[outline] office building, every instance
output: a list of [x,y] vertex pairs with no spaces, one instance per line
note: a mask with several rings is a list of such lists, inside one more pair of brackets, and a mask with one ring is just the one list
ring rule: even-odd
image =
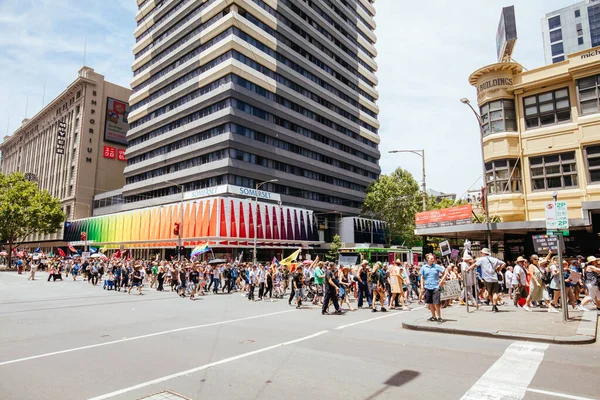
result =
[[[598,238],[600,231],[600,47],[567,55],[563,62],[527,71],[516,62],[502,62],[483,67],[471,74],[468,82],[477,89],[477,100],[483,124],[483,150],[486,174],[485,178],[490,217],[500,217],[501,222],[490,224],[492,240],[500,249],[503,245],[506,259],[513,259],[520,255],[534,253],[532,235],[546,235],[546,206],[556,192],[559,201],[567,201],[570,236],[566,238],[567,253],[571,256],[579,254],[596,254],[600,245]],[[418,235],[440,236],[484,241],[487,224],[474,224],[417,229]]]
[[[25,119],[20,127],[0,145],[2,174],[7,174],[18,171],[37,182],[40,189],[46,190],[61,201],[68,219],[84,218],[92,215],[94,195],[122,187],[124,183],[123,171],[126,165],[125,159],[128,101],[131,90],[109,82],[91,68],[85,66],[79,70],[77,79],[33,117]],[[50,235],[36,235],[26,240],[44,248],[62,245],[63,232]]]
[[368,0],[341,1],[237,0],[227,2],[194,0],[168,3],[156,8],[153,2],[142,2],[138,16],[132,86],[128,157],[123,194],[126,209],[176,200],[180,189],[173,183],[182,184],[186,192],[226,184],[250,188],[261,182],[277,178],[277,183],[267,183],[262,190],[280,194],[283,203],[324,211],[359,212],[367,185],[379,176],[378,123],[376,64],[374,7]]
[[544,53],[546,64],[556,63],[565,60],[566,55],[595,47],[600,45],[600,1],[596,0],[585,0],[552,12],[547,14],[542,20],[542,30],[544,45]]
[[[343,214],[359,214],[367,186],[380,175],[378,123],[374,6],[370,0],[319,1],[261,0],[189,0],[180,2],[139,1],[130,103],[126,180],[122,190],[97,196],[94,214],[100,218],[109,218],[117,211],[151,210],[169,203],[182,203],[179,209],[172,209],[161,235],[145,234],[143,241],[168,247],[169,223],[181,218],[181,207],[196,207],[187,225],[207,222],[202,229],[184,232],[184,241],[190,243],[207,240],[223,247],[239,248],[249,244],[245,238],[255,234],[264,239],[258,245],[283,247],[331,241]],[[100,235],[97,240],[112,243],[127,241],[138,247],[144,245],[141,239],[112,240]],[[258,207],[243,199],[253,198],[256,188],[262,182]],[[266,220],[279,226],[278,238],[273,227],[268,233]],[[209,214],[198,216],[198,200]],[[298,209],[298,219],[290,210],[290,219],[283,208]],[[291,241],[281,237],[281,229],[292,234]],[[241,217],[246,228],[240,236]],[[189,215],[184,211],[184,225]]]

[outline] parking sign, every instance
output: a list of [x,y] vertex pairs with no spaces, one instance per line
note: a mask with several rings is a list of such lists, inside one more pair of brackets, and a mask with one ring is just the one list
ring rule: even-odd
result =
[[546,221],[546,229],[549,231],[566,231],[569,229],[568,212],[567,203],[564,201],[559,201],[555,202],[550,202],[546,203],[545,209]]

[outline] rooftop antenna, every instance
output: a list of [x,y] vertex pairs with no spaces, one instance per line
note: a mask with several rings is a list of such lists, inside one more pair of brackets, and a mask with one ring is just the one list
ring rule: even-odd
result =
[[87,43],[87,36],[85,36],[84,46],[83,57],[83,65],[85,68],[86,60]]

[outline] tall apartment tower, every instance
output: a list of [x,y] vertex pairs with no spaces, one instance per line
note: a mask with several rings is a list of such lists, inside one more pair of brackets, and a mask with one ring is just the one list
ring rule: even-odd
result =
[[135,56],[130,104],[126,180],[123,190],[124,210],[177,201],[181,198],[180,192],[227,185],[254,189],[256,184],[277,179],[260,189],[280,194],[282,203],[302,207],[325,213],[359,213],[367,186],[380,175],[378,121],[374,7],[373,0],[167,0],[161,2],[138,0]]
[[573,53],[595,47],[600,45],[600,0],[585,0],[564,8],[548,13],[542,20],[542,31],[543,35],[545,60],[546,64],[550,64],[564,61],[567,55]]

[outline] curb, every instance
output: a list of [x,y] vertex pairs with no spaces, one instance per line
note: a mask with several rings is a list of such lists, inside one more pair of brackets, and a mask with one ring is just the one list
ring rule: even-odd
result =
[[433,332],[441,333],[502,339],[520,340],[547,343],[567,345],[578,345],[591,344],[596,342],[598,318],[598,315],[594,315],[591,320],[581,319],[577,332],[585,332],[585,334],[579,334],[572,336],[557,336],[532,334],[493,330],[478,330],[463,328],[450,328],[416,322],[403,322],[402,327],[409,330]]

